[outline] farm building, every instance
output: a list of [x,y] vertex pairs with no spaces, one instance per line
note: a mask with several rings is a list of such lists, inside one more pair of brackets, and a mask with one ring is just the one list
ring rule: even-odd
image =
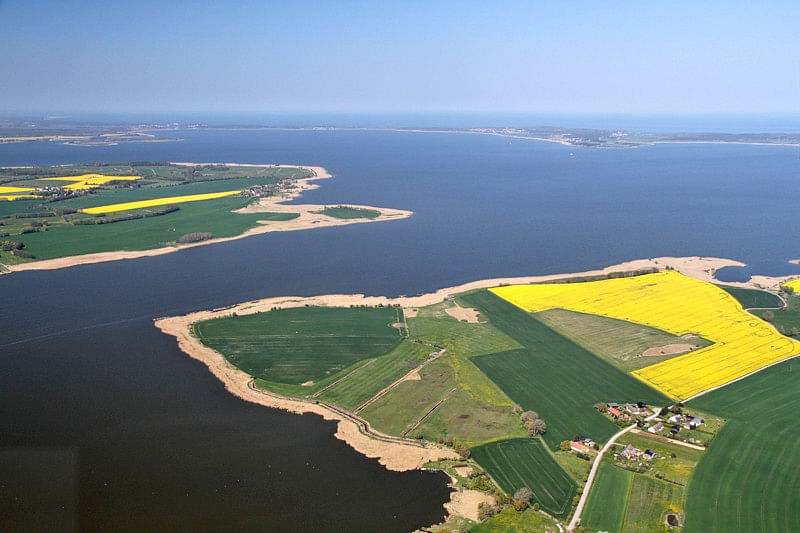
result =
[[643,458],[648,461],[651,461],[656,455],[656,454],[653,450],[647,449],[643,454]]
[[622,413],[617,409],[614,407],[609,406],[608,408],[608,412],[615,418],[616,418],[620,417]]
[[695,429],[700,426],[703,422],[703,418],[698,416],[699,417],[688,417],[689,422],[688,424],[690,429]]
[[638,458],[638,450],[631,445],[627,445],[620,454],[625,458],[631,460]]
[[656,433],[662,430],[663,430],[664,426],[663,423],[659,422],[649,428],[648,427],[648,432],[652,433]]
[[588,453],[591,449],[587,446],[578,442],[572,441],[570,443],[570,449],[577,452],[582,453]]

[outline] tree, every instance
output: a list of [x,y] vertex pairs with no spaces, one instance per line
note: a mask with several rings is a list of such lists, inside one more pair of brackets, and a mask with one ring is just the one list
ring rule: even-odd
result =
[[523,511],[529,506],[531,498],[533,497],[533,492],[527,487],[522,487],[515,492],[513,498],[513,504],[514,508],[518,511]]
[[774,320],[775,316],[774,312],[770,310],[768,310],[763,313],[763,317],[765,321],[770,321]]
[[560,448],[559,446],[560,451],[567,452],[570,450],[570,442],[565,440],[560,443]]
[[485,502],[481,502],[478,507],[478,517],[480,521],[486,520],[486,519],[491,517],[497,513],[497,507],[494,506]]
[[547,429],[547,425],[545,421],[541,419],[536,419],[531,422],[527,427],[528,427],[529,434],[533,436],[537,436],[546,433]]
[[455,441],[453,445],[455,451],[460,455],[462,459],[468,459],[471,454],[470,449],[463,443],[459,441]]
[[607,409],[607,404],[602,402],[600,402],[595,404],[594,403],[594,408],[599,411],[601,412],[605,412]]
[[538,419],[539,417],[538,413],[534,411],[526,411],[521,414],[520,418],[523,423],[525,423]]

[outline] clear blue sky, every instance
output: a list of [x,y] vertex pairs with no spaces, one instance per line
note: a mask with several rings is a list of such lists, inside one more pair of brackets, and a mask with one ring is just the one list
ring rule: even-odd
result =
[[0,112],[51,111],[137,112],[188,111],[478,111],[687,113],[710,112],[800,112],[800,1],[746,2],[552,1],[498,2],[440,1],[369,2],[171,1],[125,0],[89,1],[0,0]]

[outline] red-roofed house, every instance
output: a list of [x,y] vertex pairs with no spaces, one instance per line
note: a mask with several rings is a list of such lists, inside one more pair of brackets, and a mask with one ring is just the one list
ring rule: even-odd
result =
[[581,453],[588,453],[590,449],[589,447],[582,444],[578,442],[572,441],[570,443],[570,448],[574,451]]
[[622,413],[617,409],[613,407],[608,407],[608,411],[614,418],[618,418]]

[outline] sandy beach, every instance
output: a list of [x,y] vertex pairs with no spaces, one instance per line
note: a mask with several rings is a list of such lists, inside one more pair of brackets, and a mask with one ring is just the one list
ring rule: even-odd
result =
[[171,164],[186,166],[217,164],[247,167],[267,167],[304,168],[312,171],[314,176],[295,181],[296,187],[282,196],[263,198],[237,211],[241,213],[275,212],[300,214],[297,218],[286,221],[260,221],[259,225],[239,235],[223,238],[216,238],[190,244],[169,246],[147,250],[135,251],[111,251],[65,257],[6,266],[8,272],[60,269],[78,265],[155,256],[161,255],[192,247],[208,245],[245,238],[250,236],[274,232],[297,231],[325,227],[340,226],[361,223],[380,222],[407,218],[414,214],[411,211],[349,204],[344,204],[350,207],[374,210],[382,213],[378,218],[340,219],[314,213],[326,205],[285,205],[285,203],[299,197],[306,191],[316,189],[320,185],[310,182],[334,177],[322,167],[299,165],[264,165],[229,163],[197,163],[175,162]]

